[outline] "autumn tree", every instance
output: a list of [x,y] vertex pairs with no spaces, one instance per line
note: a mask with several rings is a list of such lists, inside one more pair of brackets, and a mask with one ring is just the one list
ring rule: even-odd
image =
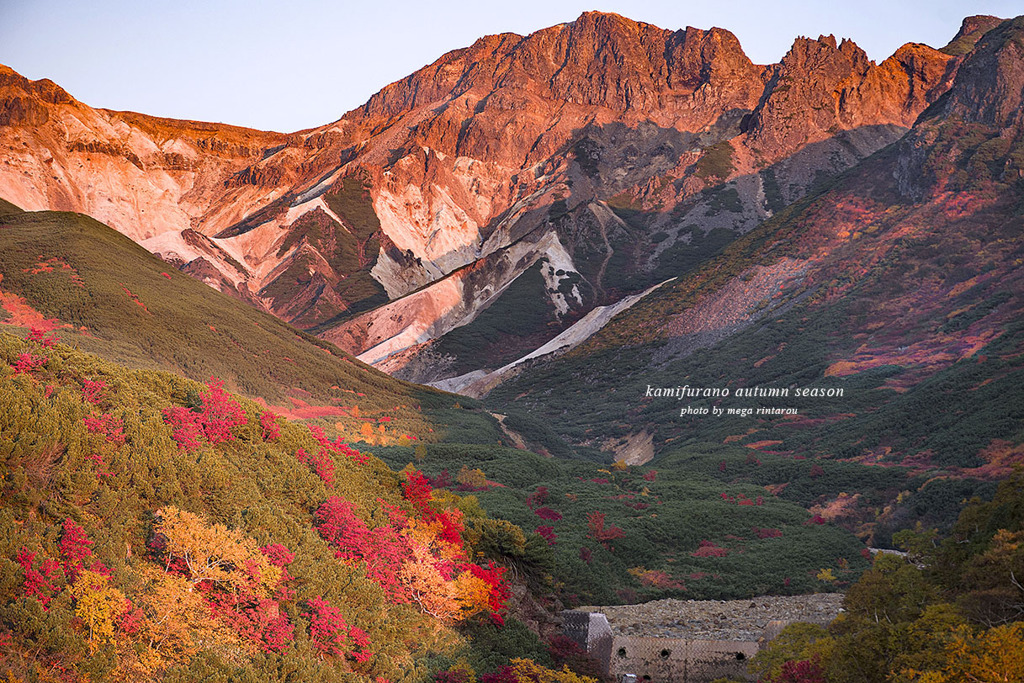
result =
[[259,550],[255,543],[240,532],[219,524],[207,526],[200,516],[168,506],[158,511],[155,531],[162,537],[167,569],[171,567],[173,561],[180,560],[189,581],[194,586],[202,582],[233,588],[245,587],[258,595],[266,595],[276,586],[281,576],[281,569],[273,565]]
[[589,536],[598,541],[607,549],[611,549],[610,543],[611,541],[625,536],[625,532],[614,524],[606,526],[605,521],[605,514],[598,511],[593,511],[588,516],[588,522]]
[[70,588],[71,595],[75,600],[75,615],[89,629],[89,645],[92,652],[96,651],[101,644],[113,644],[115,639],[114,629],[117,618],[125,611],[126,601],[125,595],[115,588],[109,586],[109,577],[89,570],[80,572]]
[[456,476],[456,482],[465,487],[472,489],[484,489],[488,488],[488,482],[485,473],[480,469],[470,469],[464,464],[460,469]]

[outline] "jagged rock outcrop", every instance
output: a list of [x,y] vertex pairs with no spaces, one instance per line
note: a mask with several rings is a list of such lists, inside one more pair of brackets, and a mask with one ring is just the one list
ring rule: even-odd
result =
[[851,41],[845,40],[838,44],[833,36],[823,36],[815,40],[799,38],[774,71],[764,100],[753,113],[747,139],[749,146],[768,161],[775,161],[808,144],[828,139],[839,132],[866,126],[893,125],[908,128],[924,108],[949,87],[953,73],[953,58],[925,45],[908,44],[877,66],[870,61],[865,53]]
[[973,49],[972,58],[966,62],[947,98],[939,107],[942,116],[1004,129],[1018,128],[1024,120],[1024,25],[1024,16],[1004,23],[985,33]]
[[[989,180],[1003,184],[1010,190],[1021,179],[1024,172],[1024,63],[1024,18],[1018,18],[1001,23],[978,38],[948,92],[923,114],[920,123],[900,144],[899,162],[894,173],[901,195],[919,202],[928,196],[955,191],[975,191],[977,186]],[[968,19],[960,32],[969,37]]]

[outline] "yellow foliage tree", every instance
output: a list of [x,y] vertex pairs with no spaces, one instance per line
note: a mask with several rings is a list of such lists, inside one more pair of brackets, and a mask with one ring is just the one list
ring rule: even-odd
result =
[[216,644],[239,643],[235,634],[214,619],[205,601],[199,593],[192,590],[193,586],[188,579],[155,571],[146,572],[147,586],[142,600],[146,618],[142,625],[143,638],[148,644],[150,652],[143,659],[153,666],[158,666],[167,661],[178,663],[188,662],[200,649]]
[[360,435],[362,440],[367,443],[371,444],[375,443],[375,437],[372,425],[368,423],[364,422],[360,429]]
[[258,595],[265,596],[276,587],[281,575],[280,568],[273,566],[260,552],[254,541],[236,530],[231,530],[219,523],[208,527],[200,516],[168,506],[157,511],[158,522],[154,529],[166,539],[165,549],[168,565],[175,557],[183,560],[189,574],[190,590],[198,583],[206,581],[235,588],[244,586]]
[[488,485],[485,473],[479,468],[470,470],[467,466],[463,465],[460,469],[456,477],[457,483],[476,488],[486,488]]
[[[476,614],[490,611],[489,605],[491,585],[468,570],[461,571],[453,579],[445,577],[451,575],[452,570],[443,568],[459,565],[467,559],[461,546],[449,543],[439,538],[440,523],[426,523],[421,520],[410,520],[407,529],[403,531],[412,552],[412,558],[404,564],[398,578],[420,610],[446,623],[461,621]],[[449,510],[448,515],[459,515],[459,510]]]
[[455,580],[457,596],[461,611],[461,618],[465,619],[477,614],[491,612],[489,603],[491,590],[491,585],[487,582],[468,571],[464,571]]
[[837,578],[831,568],[822,568],[816,576],[817,579],[824,582],[833,582],[837,580]]
[[447,581],[439,571],[436,558],[431,554],[429,548],[422,543],[410,542],[412,557],[401,568],[399,578],[407,593],[423,612],[432,616],[443,622],[450,623],[458,620],[461,616],[461,605],[458,599],[458,589],[457,582]]
[[537,664],[533,660],[521,658],[511,659],[512,671],[517,683],[597,683],[597,679],[577,674],[564,666],[561,670],[550,669]]
[[89,646],[91,652],[95,652],[101,644],[113,644],[115,640],[114,627],[115,621],[125,609],[126,599],[123,593],[109,586],[109,577],[87,570],[81,572],[70,588],[71,594],[76,601],[75,614],[89,629]]
[[946,649],[947,662],[942,670],[923,673],[917,680],[929,683],[999,683],[1013,681],[1024,681],[1024,622],[1015,622],[986,630],[976,635],[968,627],[959,627],[956,638]]

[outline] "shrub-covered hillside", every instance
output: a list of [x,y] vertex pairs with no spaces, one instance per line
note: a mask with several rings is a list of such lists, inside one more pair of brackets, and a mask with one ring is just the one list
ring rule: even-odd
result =
[[[432,441],[468,422],[490,442],[500,439],[500,432],[485,419],[482,423],[465,410],[451,411],[457,398],[432,389],[398,381],[360,362],[329,344],[299,331],[276,318],[217,291],[168,265],[116,231],[84,215],[59,212],[21,212],[6,202],[0,205],[0,324],[53,331],[56,338],[130,367],[168,370],[202,382],[212,375],[223,379],[230,389],[274,406],[274,411],[294,418],[317,419],[367,441],[396,442],[407,435]],[[462,405],[470,409],[476,402],[465,398]]]
[[[28,340],[0,334],[0,606],[1,672],[12,680],[224,680],[415,681],[464,657],[480,662],[463,633],[498,631],[510,593],[504,565],[513,562],[539,585],[547,568],[527,561],[521,531],[486,517],[477,505],[446,492],[434,492],[417,470],[396,471],[314,428],[286,423],[252,402],[227,393],[216,379],[203,385],[166,372],[128,370],[60,344],[38,331]],[[510,619],[511,632],[522,634],[522,626]]]
[[[873,485],[900,487],[904,476],[858,465],[832,467],[831,479],[797,484],[809,493],[795,502],[771,494],[761,482],[725,480],[702,470],[703,462],[714,461],[714,474],[727,459],[734,472],[742,466],[747,448],[710,446],[690,451],[693,462],[666,462],[666,468],[631,467],[621,463],[606,468],[588,462],[544,458],[526,451],[473,445],[435,444],[418,449],[394,447],[373,450],[395,468],[415,462],[436,486],[475,496],[490,515],[505,519],[544,538],[554,554],[559,596],[566,605],[632,603],[667,597],[702,599],[744,598],[763,594],[795,594],[843,588],[868,567],[866,546],[834,520],[800,506],[820,496],[834,495],[851,482],[869,482],[875,473],[890,481]],[[749,468],[763,468],[772,482],[780,475],[801,479],[795,471],[783,473],[776,461],[762,464],[750,454]]]

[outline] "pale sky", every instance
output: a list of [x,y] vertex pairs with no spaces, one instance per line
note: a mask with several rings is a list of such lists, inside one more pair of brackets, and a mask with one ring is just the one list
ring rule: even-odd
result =
[[503,32],[526,33],[574,19],[585,10],[611,11],[667,29],[721,27],[736,34],[749,57],[756,63],[778,62],[797,36],[828,34],[852,39],[879,62],[905,42],[921,42],[940,48],[954,36],[964,16],[983,13],[1006,17],[1024,13],[1024,0],[821,0],[514,0],[498,3],[482,0],[410,1],[293,0],[286,2],[251,0],[0,0],[0,61],[31,79],[50,78],[90,106],[137,111],[158,116],[213,121],[286,132],[326,124],[366,101],[376,91],[440,57],[445,52],[470,45],[480,36]]

